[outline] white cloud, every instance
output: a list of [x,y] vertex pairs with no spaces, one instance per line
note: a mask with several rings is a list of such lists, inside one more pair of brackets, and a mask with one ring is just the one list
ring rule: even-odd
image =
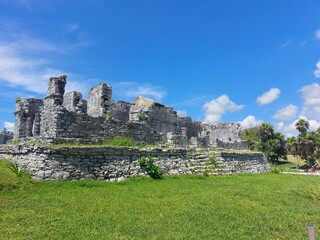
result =
[[[22,30],[20,28],[18,32],[0,31],[0,80],[9,86],[14,87],[18,87],[30,91],[43,94],[46,92],[47,88],[48,79],[53,76],[58,76],[64,74],[70,75],[65,71],[52,67],[54,64],[53,60],[57,53],[60,58],[62,54],[68,54],[72,49],[76,48],[77,43],[70,45],[60,46],[42,39],[32,37]],[[75,86],[81,86],[81,83],[76,82]],[[71,84],[75,81],[70,81]]]
[[257,126],[262,124],[264,122],[261,120],[257,120],[254,116],[250,115],[249,114],[246,118],[239,122],[241,125],[243,130],[244,129],[245,129]]
[[4,129],[5,127],[7,131],[13,131],[14,129],[14,123],[12,122],[4,122]]
[[314,75],[316,78],[320,78],[320,60],[319,60],[316,65],[316,70],[314,71]]
[[187,115],[187,111],[183,110],[177,110],[177,115],[181,117],[186,117]]
[[312,83],[314,84],[307,85],[300,89],[301,94],[303,101],[303,108],[301,112],[301,115],[305,116],[310,119],[315,119],[319,121],[320,119],[320,84],[316,83]]
[[114,92],[115,94],[127,97],[136,97],[141,96],[148,97],[155,100],[159,101],[167,94],[164,89],[158,86],[154,86],[149,84],[142,84],[134,82],[119,82],[121,83],[117,83],[112,86],[115,91]]
[[205,112],[205,117],[204,121],[214,123],[212,122],[217,122],[221,121],[221,116],[226,113],[228,112],[232,112],[240,110],[245,106],[243,105],[238,105],[230,100],[228,96],[227,95],[223,95],[211,101],[204,104],[203,108]]
[[273,118],[277,119],[281,121],[286,121],[291,119],[296,116],[296,115],[298,111],[298,107],[294,105],[291,104],[277,111],[277,112],[274,116],[273,114]]
[[280,89],[276,88],[270,88],[270,90],[262,94],[261,96],[257,97],[256,102],[260,105],[266,105],[271,103],[277,99],[279,98],[281,92]]
[[320,40],[320,29],[317,29],[314,34],[315,39]]
[[287,41],[280,46],[280,48],[284,48],[288,47],[293,40],[294,39],[288,39]]
[[295,121],[289,124],[287,124],[283,122],[278,122],[275,126],[275,130],[282,133],[283,134],[287,137],[297,136],[298,135],[298,131],[296,130],[295,123],[299,120],[295,120]]
[[277,123],[275,127],[276,131],[278,131],[282,133],[287,137],[297,136],[299,133],[295,125],[299,120],[299,119],[303,119],[309,122],[309,131],[316,131],[320,126],[320,122],[316,120],[312,119],[309,120],[307,117],[301,115],[295,120],[291,123],[287,124],[283,122],[281,122]]

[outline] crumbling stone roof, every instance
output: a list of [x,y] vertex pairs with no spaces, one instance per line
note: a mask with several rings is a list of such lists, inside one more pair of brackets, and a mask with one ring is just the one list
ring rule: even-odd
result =
[[164,105],[151,99],[140,96],[136,98],[133,103],[135,105],[143,107],[154,107],[152,106],[164,107]]

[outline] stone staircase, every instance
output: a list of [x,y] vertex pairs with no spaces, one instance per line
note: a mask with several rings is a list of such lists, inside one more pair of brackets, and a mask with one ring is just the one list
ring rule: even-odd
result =
[[205,152],[201,153],[190,153],[189,156],[189,160],[188,165],[189,163],[189,168],[193,174],[201,174],[210,176],[215,175],[220,175],[224,173],[224,165],[223,161],[219,158],[215,156],[216,155],[212,152]]

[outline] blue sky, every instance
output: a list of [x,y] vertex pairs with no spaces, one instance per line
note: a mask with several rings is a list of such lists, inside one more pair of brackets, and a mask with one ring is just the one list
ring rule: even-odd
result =
[[250,127],[263,121],[271,123],[275,128],[288,136],[297,134],[293,123],[300,117],[306,118],[311,124],[311,129],[316,129],[320,123],[320,0],[300,1],[296,0],[270,1],[239,0],[209,1],[167,0],[125,1],[83,0],[56,1],[28,0],[0,0],[0,127],[12,128],[14,107],[16,96],[42,98],[46,91],[49,77],[68,74],[68,90],[80,90],[85,98],[90,87],[102,81],[113,87],[113,98],[132,102],[139,94],[148,97],[175,108],[182,115],[186,114],[196,120],[202,120],[210,122],[239,121],[245,127]]

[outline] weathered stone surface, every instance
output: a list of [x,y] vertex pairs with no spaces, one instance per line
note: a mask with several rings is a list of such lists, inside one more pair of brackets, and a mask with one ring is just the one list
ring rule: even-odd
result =
[[80,114],[82,113],[86,113],[87,111],[87,103],[86,101],[82,99],[82,94],[79,92],[74,91],[64,94],[63,105],[66,109],[66,110]]
[[1,129],[0,134],[0,144],[5,144],[9,141],[13,139],[13,132],[3,130],[3,132]]
[[88,101],[87,106],[88,104],[88,111],[87,109],[88,115],[89,115],[93,117],[107,116],[109,112],[109,110],[112,98],[112,87],[104,83],[100,83],[97,87],[92,87],[89,91],[88,97]]
[[39,114],[43,105],[43,100],[41,99],[29,98],[27,99],[17,99],[16,102],[16,109],[14,113],[15,115],[14,138],[19,138],[30,137],[35,135],[36,136],[39,134],[37,126],[38,126],[40,121]]
[[[134,176],[146,176],[146,167],[141,167],[139,161],[140,157],[154,157],[154,163],[162,168],[167,175],[186,174],[206,174],[210,175],[244,173],[257,173],[268,172],[270,168],[263,154],[252,152],[224,152],[204,150],[176,149],[165,150],[157,149],[143,150],[135,148],[119,147],[72,147],[50,148],[43,146],[11,146],[12,161],[17,162],[22,165],[27,165],[32,174],[33,178],[45,180],[70,179],[76,180],[83,179],[92,179],[121,180]],[[0,149],[0,154],[6,149]]]
[[163,104],[157,102],[147,98],[142,97],[138,97],[134,102],[130,109],[130,121],[139,121],[141,114],[145,115],[147,117],[147,121],[151,128],[163,134],[164,141],[166,141],[168,131],[169,132],[176,132],[177,128],[177,113],[172,108],[164,106]]
[[86,142],[96,142],[116,136],[124,136],[132,138],[138,143],[143,143],[147,144],[159,142],[168,144],[177,147],[187,147],[191,148],[204,147],[209,147],[229,149],[246,149],[246,144],[240,140],[239,134],[240,128],[240,123],[221,123],[215,124],[203,123],[199,121],[194,121],[189,117],[178,117],[176,111],[169,107],[150,99],[142,97],[138,97],[133,104],[127,102],[112,100],[112,87],[100,82],[98,86],[90,89],[87,103],[82,97],[80,92],[71,92],[64,94],[67,76],[63,76],[50,78],[47,95],[44,99],[20,99],[16,100],[15,125],[14,137],[26,140],[35,139],[50,142],[61,142],[65,141]]
[[59,77],[51,77],[49,80],[49,82],[47,94],[48,97],[53,96],[60,96],[62,97],[64,95],[66,82],[67,82],[66,80],[67,76],[65,75],[63,75]]

